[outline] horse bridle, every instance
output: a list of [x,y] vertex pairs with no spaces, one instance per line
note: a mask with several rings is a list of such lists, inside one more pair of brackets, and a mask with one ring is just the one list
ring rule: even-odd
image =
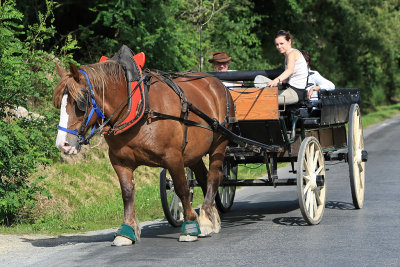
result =
[[[104,128],[109,122],[128,102],[141,83],[150,77],[144,74],[138,81],[136,85],[128,96],[128,98],[120,104],[118,108],[105,120],[105,116],[98,106],[90,80],[88,74],[83,70],[79,70],[85,77],[85,85],[90,89],[80,88],[84,95],[77,99],[77,103],[78,109],[82,110],[85,109],[84,120],[79,130],[76,129],[72,130],[63,127],[59,125],[58,129],[74,135],[78,137],[78,146],[85,145],[89,144],[90,139]],[[88,137],[85,137],[84,133],[94,113],[95,111],[98,117],[104,120],[102,124],[97,123],[93,127]],[[88,111],[90,104],[93,108],[89,111]],[[67,90],[64,94],[69,92]]]
[[[78,137],[78,146],[89,144],[89,141],[93,134],[98,125],[94,125],[88,138],[84,137],[84,133],[95,111],[98,118],[105,119],[105,117],[103,113],[98,106],[97,102],[95,98],[91,83],[87,73],[83,70],[79,70],[85,77],[85,85],[90,89],[81,88],[82,93],[83,91],[83,96],[78,97],[77,102],[78,109],[85,112],[84,119],[82,124],[79,130],[75,129],[73,130],[63,127],[59,125],[58,129],[74,135]],[[64,94],[68,93],[68,88],[65,89]],[[89,113],[89,108],[90,104],[92,108]]]

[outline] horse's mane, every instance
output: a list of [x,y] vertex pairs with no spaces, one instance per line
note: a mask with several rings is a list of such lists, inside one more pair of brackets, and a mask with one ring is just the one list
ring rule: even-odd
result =
[[[106,85],[106,79],[110,82],[120,82],[123,78],[125,81],[125,73],[122,67],[118,62],[111,60],[104,61],[104,62],[81,66],[80,69],[84,70],[89,76],[92,87],[93,90],[98,91],[107,90]],[[82,94],[81,88],[82,86],[77,83],[72,76],[71,72],[67,72],[60,80],[55,89],[53,95],[53,103],[56,108],[60,108],[62,99],[64,92],[65,88],[68,88],[69,93],[71,97],[75,100]]]

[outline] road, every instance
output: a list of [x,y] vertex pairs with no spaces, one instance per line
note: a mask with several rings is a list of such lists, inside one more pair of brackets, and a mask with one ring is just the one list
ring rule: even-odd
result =
[[[320,224],[315,226],[307,226],[300,213],[295,187],[249,187],[238,190],[234,205],[229,213],[222,215],[222,228],[220,233],[193,243],[177,243],[179,229],[170,227],[164,220],[142,223],[142,240],[132,247],[110,247],[115,229],[111,229],[76,235],[67,235],[58,237],[30,236],[17,237],[0,235],[0,266],[188,266],[357,266],[400,266],[400,204],[399,161],[400,157],[400,114],[376,126],[371,127],[364,131],[366,137],[365,142],[369,155],[366,174],[366,188],[364,208],[356,211],[352,204],[347,163],[340,163],[327,166],[327,202],[324,216]],[[280,174],[283,179],[291,176]],[[287,172],[284,168],[279,172]]]

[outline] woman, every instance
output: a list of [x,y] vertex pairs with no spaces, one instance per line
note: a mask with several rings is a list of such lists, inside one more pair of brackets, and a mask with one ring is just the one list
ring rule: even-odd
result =
[[308,69],[306,61],[304,57],[300,51],[296,49],[292,48],[292,38],[289,32],[281,30],[277,34],[275,38],[275,42],[277,50],[285,56],[285,71],[273,80],[269,81],[266,85],[269,87],[273,87],[284,84],[287,84],[287,88],[283,90],[279,90],[279,95],[278,100],[279,104],[292,104],[296,103],[301,99],[305,99],[308,75]]

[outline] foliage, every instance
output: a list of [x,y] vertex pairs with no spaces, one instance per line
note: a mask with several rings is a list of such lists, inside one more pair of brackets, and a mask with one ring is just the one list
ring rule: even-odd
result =
[[[49,164],[52,152],[44,150],[49,146],[41,142],[37,142],[37,140],[43,140],[49,142],[49,139],[43,138],[43,132],[35,126],[36,123],[43,124],[40,122],[20,120],[17,124],[6,123],[0,120],[0,127],[2,130],[0,136],[0,215],[1,223],[8,225],[24,216],[29,215],[30,210],[35,206],[35,201],[38,193],[46,193],[46,190],[36,184],[45,177],[39,177],[32,183],[28,182],[28,177],[35,169],[39,163]],[[26,135],[27,129],[31,134]]]
[[[53,141],[56,130],[56,117],[53,109],[50,109],[52,88],[55,84],[53,71],[55,58],[54,51],[47,51],[43,50],[56,31],[52,25],[52,9],[55,3],[47,0],[45,13],[38,13],[38,22],[25,27],[22,25],[23,17],[22,13],[17,10],[15,1],[7,0],[1,3],[0,18],[0,126],[2,130],[0,134],[0,223],[10,224],[30,216],[30,212],[35,205],[38,194],[47,192],[36,184],[45,177],[39,177],[34,181],[29,181],[29,176],[35,171],[39,164],[48,164],[58,157]],[[5,110],[20,106],[34,109],[45,114],[46,118],[35,120],[29,118],[16,120],[9,116]],[[70,39],[70,44],[60,49],[74,49],[74,43]]]
[[14,105],[21,105],[29,92],[25,86],[24,81],[29,79],[29,71],[24,67],[25,61],[21,54],[27,52],[22,41],[18,37],[25,32],[23,32],[23,27],[20,23],[22,19],[22,14],[15,9],[15,4],[11,1],[5,1],[0,10],[0,86],[1,90],[0,99],[0,119],[5,115],[5,109]]

